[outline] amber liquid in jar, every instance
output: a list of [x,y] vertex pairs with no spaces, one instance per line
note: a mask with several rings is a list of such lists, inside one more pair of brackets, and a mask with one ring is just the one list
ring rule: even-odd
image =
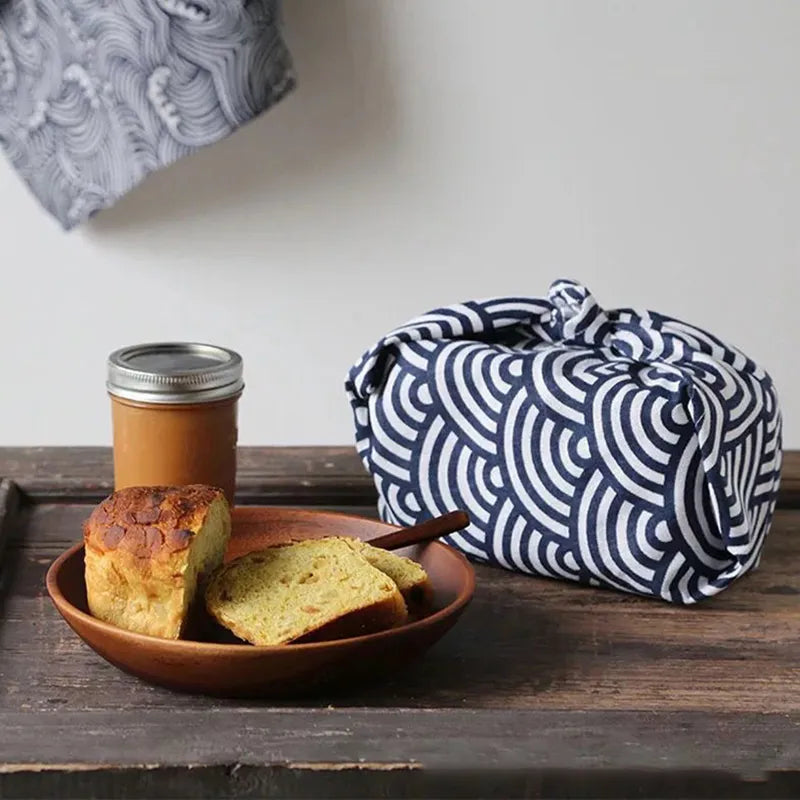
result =
[[235,494],[238,402],[242,392],[241,359],[231,351],[209,345],[166,344],[142,345],[117,351],[110,357],[108,389],[112,408],[114,472],[115,489],[137,486],[204,484],[222,489],[231,505]]
[[133,486],[205,484],[222,489],[232,505],[235,491],[238,397],[214,403],[169,406],[139,403],[112,396],[115,489]]

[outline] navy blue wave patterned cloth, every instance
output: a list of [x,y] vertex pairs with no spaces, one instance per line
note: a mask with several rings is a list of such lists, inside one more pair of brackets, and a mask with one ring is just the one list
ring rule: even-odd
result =
[[40,201],[68,230],[113,203],[150,173],[223,138],[280,100],[294,87],[293,65],[281,34],[280,0],[0,0],[0,144]]
[[700,329],[657,313],[601,309],[584,286],[564,280],[552,284],[547,300],[510,297],[455,305],[430,312],[388,334],[353,367],[345,385],[355,416],[357,448],[378,489],[380,515],[388,522],[404,526],[459,507],[471,513],[471,527],[446,539],[470,557],[523,572],[616,589],[688,604],[716,594],[757,564],[775,507],[781,467],[781,416],[770,376],[743,354]]

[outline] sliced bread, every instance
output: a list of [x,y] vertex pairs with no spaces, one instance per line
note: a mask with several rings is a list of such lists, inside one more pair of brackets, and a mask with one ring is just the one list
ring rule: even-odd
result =
[[395,582],[374,566],[345,539],[332,537],[277,546],[245,555],[220,568],[211,579],[206,594],[207,609],[216,620],[239,638],[257,645],[277,645],[299,640],[340,638],[364,634],[400,625],[407,620],[406,604]]
[[421,565],[406,557],[400,556],[386,550],[374,547],[360,539],[347,539],[351,546],[363,555],[370,564],[390,577],[397,586],[405,600],[410,612],[417,613],[422,612],[430,605],[433,596],[431,580]]

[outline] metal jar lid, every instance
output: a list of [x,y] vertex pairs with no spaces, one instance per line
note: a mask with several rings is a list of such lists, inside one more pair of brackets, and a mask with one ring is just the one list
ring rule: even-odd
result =
[[177,404],[210,402],[232,397],[240,393],[244,386],[242,360],[238,353],[218,346],[194,343],[151,343],[121,348],[110,355],[108,361],[107,390],[113,396],[146,403]]

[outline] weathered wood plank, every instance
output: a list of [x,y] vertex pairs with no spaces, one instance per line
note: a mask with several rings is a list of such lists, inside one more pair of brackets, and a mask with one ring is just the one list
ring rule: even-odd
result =
[[446,800],[538,798],[542,800],[662,800],[797,800],[800,787],[795,773],[773,772],[757,782],[742,780],[728,774],[706,770],[665,772],[661,771],[607,770],[580,772],[573,770],[548,770],[480,771],[474,768],[454,771],[404,770],[390,766],[372,771],[357,765],[343,769],[329,765],[306,768],[235,765],[197,766],[182,768],[140,768],[29,772],[0,776],[0,795],[5,797],[44,798],[112,798],[157,800],[161,798],[283,798],[326,800],[387,797],[396,798],[436,798]]
[[[800,712],[797,621],[800,617],[800,573],[796,568],[800,534],[800,511],[780,511],[767,541],[761,568],[715,598],[693,608],[682,608],[651,600],[520,575],[486,566],[477,567],[478,587],[474,601],[457,627],[424,657],[401,675],[390,676],[351,692],[305,701],[308,706],[329,703],[375,707],[580,710]],[[138,713],[139,709],[245,709],[245,704],[175,694],[141,683],[115,670],[84,646],[57,615],[43,592],[44,571],[55,556],[79,538],[86,506],[42,505],[23,509],[24,526],[8,549],[15,566],[0,625],[0,709],[36,712],[116,709]]]
[[[242,503],[373,506],[376,499],[375,488],[352,447],[240,447],[237,498]],[[0,448],[0,475],[11,476],[27,496],[38,502],[60,501],[96,501],[109,493],[114,483],[110,449],[99,447],[70,448],[40,447],[36,448]],[[800,451],[786,451],[778,505],[788,508],[800,508]]]
[[[237,502],[294,505],[338,505],[369,506],[375,504],[376,498],[374,484],[351,447],[288,447],[278,448],[244,447],[239,450],[237,485]],[[29,499],[37,502],[94,502],[106,496],[114,488],[111,449],[99,447],[40,447],[36,448],[0,448],[0,475],[11,476]]]
[[[800,796],[800,678],[797,625],[800,614],[800,511],[779,510],[759,569],[713,600],[690,609],[479,566],[477,598],[455,630],[402,675],[388,676],[354,690],[284,704],[225,700],[172,694],[119,673],[86,648],[59,618],[44,593],[43,575],[54,557],[77,539],[90,502],[111,490],[109,451],[92,447],[74,456],[70,449],[0,449],[0,474],[22,475],[22,486],[36,502],[16,510],[4,561],[7,578],[0,592],[0,796],[123,797],[374,797],[796,797]],[[339,499],[374,515],[372,483],[349,448],[243,449],[244,501],[334,505]],[[800,497],[800,458],[787,453],[783,497]],[[12,488],[5,490],[6,506],[16,505]]]
[[638,712],[603,713],[587,712],[441,710],[436,713],[402,710],[275,710],[259,708],[247,711],[207,710],[79,713],[7,714],[2,718],[8,743],[0,767],[0,791],[5,797],[24,787],[41,796],[57,787],[56,796],[188,796],[191,789],[204,796],[267,797],[372,797],[376,796],[495,797],[796,797],[800,787],[800,719],[783,715],[747,714],[663,714],[657,718]]

